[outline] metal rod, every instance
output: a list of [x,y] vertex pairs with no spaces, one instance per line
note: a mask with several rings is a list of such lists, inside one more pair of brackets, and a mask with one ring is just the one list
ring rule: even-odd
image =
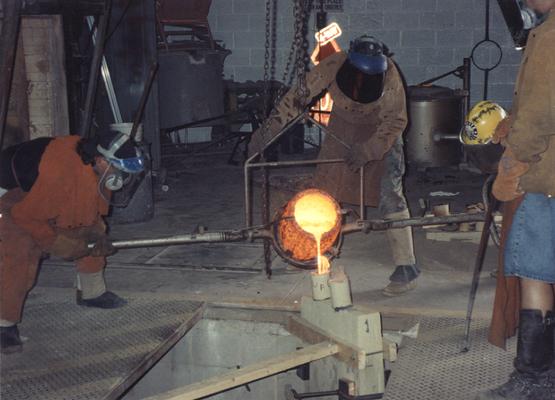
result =
[[365,187],[364,183],[365,177],[365,167],[361,165],[360,172],[360,219],[363,220],[365,219],[365,204],[364,200],[365,196]]
[[[123,121],[118,101],[116,96],[115,91],[111,77],[110,71],[105,57],[103,54],[102,58],[100,70],[105,87],[115,123],[122,123]],[[91,16],[86,17],[89,28],[92,33],[92,41],[96,46],[96,29],[94,29],[94,18]]]
[[[245,214],[246,226],[249,227],[252,225],[252,217],[251,208],[250,193],[251,195],[250,178],[249,169],[253,160],[261,154],[257,152],[247,159],[244,165],[245,194]],[[266,143],[262,151],[273,143],[286,132],[305,115],[301,112],[300,114],[287,123],[271,140]],[[257,163],[260,164],[266,164],[264,163]]]
[[312,160],[289,161],[273,162],[253,163],[248,165],[248,168],[259,167],[274,167],[293,166],[297,166],[317,164],[323,164],[340,163],[344,162],[344,159],[333,159],[321,160],[316,159]]
[[139,125],[143,117],[144,111],[151,89],[154,79],[158,70],[158,62],[153,62],[151,66],[149,71],[149,75],[145,84],[141,98],[139,104],[139,106],[135,115],[132,127],[130,134],[130,139],[137,141],[135,137]]
[[7,115],[16,54],[20,22],[20,15],[22,0],[8,0],[3,2],[4,7],[3,12],[3,19],[0,43],[0,150],[2,149],[5,135],[5,128]]
[[462,114],[463,122],[465,117],[470,109],[471,103],[471,58],[464,58],[463,63],[463,90],[465,94],[465,99],[464,108]]
[[84,109],[84,118],[82,122],[80,133],[82,137],[90,137],[90,129],[92,122],[92,118],[96,96],[98,79],[98,75],[103,56],[105,40],[112,6],[112,0],[106,0],[106,11],[100,18],[100,22],[97,31],[98,35],[96,44],[94,50],[90,73]]
[[470,328],[474,304],[484,260],[491,231],[490,228],[493,222],[493,213],[497,206],[498,200],[493,197],[486,212],[484,225],[481,236],[478,252],[476,257],[473,275],[467,308],[467,313],[465,323],[464,340],[462,350],[462,352],[467,352],[469,349],[469,342]]
[[361,231],[366,232],[378,230],[382,230],[402,228],[412,226],[440,225],[453,223],[472,222],[480,222],[485,220],[485,213],[463,214],[455,214],[447,216],[433,217],[421,217],[396,220],[362,220],[351,223],[345,224],[342,229],[342,233],[348,233]]
[[[144,247],[164,246],[201,243],[207,243],[230,242],[247,240],[249,237],[249,233],[243,230],[239,231],[224,231],[201,233],[182,235],[178,235],[169,237],[150,239],[140,239],[119,241],[115,241],[110,244],[118,249]],[[94,243],[88,245],[89,249],[94,247]],[[255,237],[263,237],[263,235],[255,235]]]

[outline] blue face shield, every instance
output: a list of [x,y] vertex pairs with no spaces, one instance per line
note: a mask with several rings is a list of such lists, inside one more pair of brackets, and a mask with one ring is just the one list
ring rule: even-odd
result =
[[144,171],[145,167],[145,161],[143,155],[138,155],[137,157],[121,159],[117,158],[110,158],[112,157],[107,158],[107,161],[116,168],[124,172],[132,174],[136,174]]
[[369,75],[381,74],[387,71],[388,66],[387,57],[383,55],[369,55],[352,51],[350,51],[348,55],[349,62],[356,68],[362,72]]

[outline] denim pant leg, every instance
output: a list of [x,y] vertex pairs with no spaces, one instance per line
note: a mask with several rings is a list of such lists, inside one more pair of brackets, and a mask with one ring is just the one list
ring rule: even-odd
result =
[[516,276],[529,279],[538,280],[550,283],[555,283],[555,198],[550,198],[543,194],[533,193],[527,193],[515,214],[508,236],[504,251],[505,275],[510,276]]
[[400,136],[385,156],[385,163],[386,165],[384,174],[381,180],[379,210],[382,216],[400,212],[408,209],[407,202],[403,192],[403,178],[405,171],[405,164],[403,148],[403,140]]

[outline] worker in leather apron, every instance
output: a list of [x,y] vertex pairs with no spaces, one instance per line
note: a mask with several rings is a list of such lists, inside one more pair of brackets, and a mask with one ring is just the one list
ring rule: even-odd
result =
[[[375,38],[364,35],[352,41],[348,52],[339,52],[327,57],[306,75],[306,97],[297,86],[287,92],[272,111],[267,121],[253,134],[249,147],[250,154],[261,153],[268,142],[290,121],[306,110],[327,92],[331,94],[334,104],[326,130],[327,134],[320,150],[319,159],[345,158],[346,164],[318,164],[312,185],[329,193],[341,203],[360,204],[360,167],[365,169],[365,192],[363,196],[365,206],[378,207],[383,217],[389,219],[401,219],[410,218],[402,180],[405,170],[402,135],[407,125],[406,95],[402,78],[385,45]],[[420,271],[416,264],[411,227],[387,230],[388,241],[392,250],[395,267],[388,284],[383,291],[383,295],[394,296],[402,294],[414,288]]]

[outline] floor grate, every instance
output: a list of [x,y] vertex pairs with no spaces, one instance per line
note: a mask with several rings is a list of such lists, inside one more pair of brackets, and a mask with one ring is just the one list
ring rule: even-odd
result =
[[464,319],[450,318],[420,318],[420,327],[418,337],[399,350],[399,358],[392,366],[392,370],[383,400],[464,400],[473,399],[475,394],[479,391],[498,386],[506,381],[512,369],[512,361],[515,354],[516,342],[514,338],[509,341],[507,352],[487,343],[488,320],[476,320],[472,322],[470,349],[466,354],[461,352],[464,336]]
[[113,310],[104,310],[78,307],[67,295],[42,293],[36,295],[34,290],[27,302],[24,320],[20,325],[20,335],[29,337],[22,352],[1,356],[1,375],[0,398],[7,400],[32,399],[68,399],[75,400],[116,398],[142,375],[142,368],[149,363],[154,362],[202,317],[203,303],[177,299],[129,297],[126,307]]

